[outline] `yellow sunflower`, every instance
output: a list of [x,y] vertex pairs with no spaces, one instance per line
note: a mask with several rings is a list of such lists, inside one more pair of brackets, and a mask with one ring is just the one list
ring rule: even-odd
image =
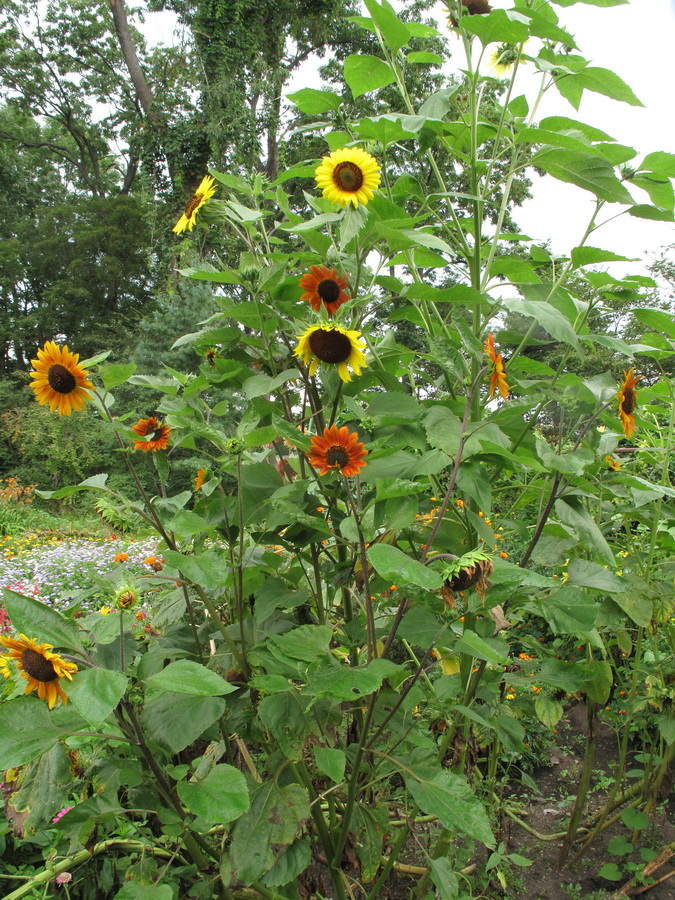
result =
[[615,471],[619,471],[621,468],[621,464],[619,460],[614,457],[610,454],[605,457],[605,461],[610,468]]
[[187,230],[192,230],[196,221],[196,215],[199,209],[212,197],[215,192],[215,182],[213,178],[207,175],[203,179],[195,192],[186,204],[184,212],[172,230],[175,233],[179,234]]
[[340,148],[324,158],[317,168],[315,177],[318,187],[322,189],[323,196],[344,208],[350,203],[356,208],[360,203],[366,205],[373,197],[373,191],[378,189],[381,179],[380,168],[374,157],[358,147]]
[[298,339],[298,344],[294,352],[297,357],[302,359],[305,365],[309,365],[309,374],[314,376],[320,361],[337,366],[340,378],[345,382],[351,382],[351,376],[348,369],[349,364],[356,375],[360,375],[362,368],[368,365],[363,349],[367,346],[360,340],[361,336],[359,332],[342,328],[334,325],[318,325],[309,327]]
[[51,412],[56,408],[59,414],[70,415],[72,410],[81,411],[89,398],[87,390],[93,390],[94,386],[87,378],[87,372],[79,363],[79,354],[72,354],[66,344],[62,347],[48,340],[42,349],[37,350],[37,359],[31,360],[34,370],[30,374],[32,379],[31,386],[40,405],[49,404]]
[[488,399],[491,400],[498,388],[501,398],[507,400],[509,393],[509,386],[506,377],[502,354],[497,354],[494,345],[494,335],[489,333],[484,343],[484,349],[492,364],[492,372],[490,382],[490,389]]
[[335,425],[324,429],[322,436],[316,435],[312,437],[309,455],[309,460],[312,466],[320,469],[319,475],[324,475],[332,469],[339,469],[343,475],[349,477],[357,474],[360,468],[366,465],[364,458],[368,452],[364,447],[363,443],[358,442],[358,433],[349,433],[346,426],[339,428]]
[[46,643],[38,644],[35,639],[28,639],[24,634],[20,634],[20,640],[15,640],[0,635],[0,642],[11,651],[8,657],[16,662],[23,678],[28,682],[24,694],[29,694],[37,689],[39,699],[46,700],[51,710],[60,696],[63,703],[67,703],[67,697],[60,686],[59,679],[65,677],[72,681],[72,674],[79,670],[74,663],[65,660],[57,654],[51,652],[53,645]]
[[618,412],[622,423],[624,434],[626,438],[631,438],[636,429],[635,422],[634,413],[637,407],[637,391],[634,389],[637,383],[643,376],[635,376],[633,366],[628,371],[624,370],[624,380],[618,391],[617,397],[619,406]]
[[138,421],[131,429],[144,440],[134,441],[134,449],[146,452],[152,451],[155,452],[166,449],[169,443],[169,435],[172,429],[165,424],[160,422],[156,417],[149,417]]

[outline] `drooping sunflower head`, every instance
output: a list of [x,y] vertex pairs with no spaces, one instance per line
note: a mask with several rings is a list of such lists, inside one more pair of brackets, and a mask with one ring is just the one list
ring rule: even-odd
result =
[[17,641],[0,635],[0,642],[10,650],[8,658],[14,660],[22,676],[28,683],[24,693],[29,694],[37,689],[39,699],[46,700],[51,710],[59,698],[66,704],[67,698],[60,685],[60,678],[64,677],[72,681],[72,674],[78,671],[77,665],[52,652],[53,645],[46,643],[38,644],[35,639],[29,639],[22,633]]
[[114,602],[118,609],[127,610],[133,608],[138,602],[140,598],[139,592],[135,586],[130,584],[122,584],[115,595]]
[[200,490],[203,485],[206,478],[207,472],[205,467],[200,467],[197,471],[196,475],[194,479],[194,491],[196,492]]
[[636,429],[634,413],[637,407],[637,392],[635,389],[637,382],[644,376],[635,376],[633,366],[628,370],[623,372],[624,378],[623,382],[618,391],[617,397],[618,401],[618,412],[622,423],[624,434],[626,438],[631,438]]
[[172,231],[179,234],[186,230],[192,230],[195,224],[198,210],[212,197],[215,192],[215,181],[212,177],[207,175],[202,180],[195,193],[191,196],[186,205],[183,213],[174,227]]
[[494,344],[494,335],[489,333],[484,343],[484,349],[490,361],[492,370],[490,380],[490,388],[488,399],[491,400],[498,389],[502,399],[507,399],[509,394],[509,386],[506,377],[502,354],[497,354]]
[[87,378],[87,371],[78,363],[80,355],[69,352],[67,345],[61,347],[51,341],[47,341],[42,349],[37,350],[37,359],[31,360],[33,371],[29,374],[33,380],[31,386],[40,405],[49,404],[51,412],[56,408],[60,415],[69,415],[73,409],[77,411],[83,409],[89,397],[88,390],[93,390],[94,386]]
[[172,429],[169,426],[159,421],[156,417],[152,416],[145,419],[141,419],[131,429],[144,440],[134,441],[134,449],[146,452],[155,452],[166,449],[169,443],[169,435]]
[[346,291],[347,285],[343,278],[338,276],[335,269],[329,269],[324,266],[316,266],[312,265],[309,272],[305,273],[299,281],[299,286],[306,292],[301,295],[301,300],[307,300],[315,311],[320,311],[323,306],[330,315],[334,314],[341,305],[350,299]]
[[317,167],[315,176],[318,187],[322,189],[323,195],[331,202],[339,204],[343,208],[351,203],[356,208],[360,203],[366,205],[373,197],[373,191],[378,189],[381,179],[380,168],[374,157],[358,147],[336,149],[328,156],[323,157],[322,163]]
[[[462,6],[466,9],[466,13],[470,15],[481,15],[491,13],[491,8],[487,0],[462,0]],[[452,27],[458,27],[458,22],[454,14],[451,14],[448,20],[448,24]]]
[[312,437],[308,457],[312,466],[320,469],[319,475],[324,475],[332,469],[339,469],[342,474],[349,477],[357,474],[362,467],[366,465],[364,459],[368,452],[364,447],[363,443],[358,442],[358,433],[349,433],[346,426],[339,428],[334,425],[324,429],[322,436],[316,435]]
[[359,376],[362,368],[368,365],[363,349],[367,346],[360,339],[360,333],[333,325],[318,325],[309,327],[299,338],[294,354],[309,366],[309,375],[314,375],[320,362],[336,365],[341,379],[346,382],[352,381],[348,366]]

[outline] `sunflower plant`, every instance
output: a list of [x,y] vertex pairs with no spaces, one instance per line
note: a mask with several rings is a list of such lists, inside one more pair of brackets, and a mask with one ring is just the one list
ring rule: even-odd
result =
[[[33,361],[35,398],[58,414],[76,414],[90,401],[114,434],[138,494],[124,497],[101,476],[43,495],[59,499],[77,490],[100,490],[157,534],[162,562],[103,597],[100,610],[86,615],[75,600],[64,613],[8,590],[6,609],[18,636],[4,638],[5,697],[0,706],[0,763],[18,774],[8,808],[22,810],[45,778],[40,764],[47,756],[59,775],[34,822],[40,828],[69,805],[52,830],[63,859],[28,882],[29,891],[72,867],[124,856],[127,880],[142,885],[148,857],[156,889],[193,897],[377,897],[411,871],[406,859],[421,820],[433,823],[412,896],[471,894],[470,872],[458,862],[477,843],[494,852],[503,815],[518,819],[495,786],[505,767],[525,753],[527,722],[553,730],[570,695],[583,699],[590,731],[581,779],[559,865],[586,851],[610,811],[632,799],[617,786],[591,832],[579,829],[592,768],[596,720],[619,684],[628,684],[618,766],[624,772],[632,717],[639,705],[645,666],[673,649],[672,580],[656,571],[657,536],[675,489],[669,480],[675,408],[672,382],[649,364],[675,354],[673,316],[651,345],[595,333],[589,325],[618,294],[628,303],[653,286],[643,277],[618,278],[596,268],[618,258],[594,243],[608,203],[636,218],[673,220],[672,156],[654,152],[622,169],[637,154],[576,118],[544,117],[546,92],[557,90],[576,109],[583,91],[599,91],[617,102],[640,103],[620,76],[588,64],[549,0],[517,0],[509,12],[479,0],[448,0],[448,29],[464,56],[460,89],[441,88],[417,103],[407,89],[410,66],[440,64],[433,54],[410,47],[436,29],[400,20],[386,0],[366,0],[367,14],[356,22],[377,39],[378,55],[354,54],[344,63],[345,97],[396,91],[393,110],[359,119],[334,91],[300,90],[291,99],[304,115],[324,117],[314,127],[329,152],[270,183],[260,176],[206,175],[173,230],[223,229],[240,250],[229,266],[209,259],[181,274],[216,285],[220,312],[178,343],[195,346],[196,371],[137,375],[133,367],[86,361],[49,341]],[[529,166],[588,191],[595,203],[580,245],[556,258],[544,244],[503,229],[514,215],[513,179]],[[649,689],[660,704],[649,739],[651,758],[672,762],[675,730],[662,679]],[[112,392],[127,382],[159,390],[155,413],[113,413]],[[585,379],[577,362],[608,345],[616,352],[616,368]],[[230,405],[211,399],[223,387],[245,401],[233,432],[222,425]],[[513,89],[524,63],[540,88],[533,106]],[[651,811],[667,768],[645,774],[643,806]],[[582,648],[573,665],[559,658],[542,633]],[[485,69],[495,48],[511,67],[498,82]],[[139,475],[138,458],[155,462],[154,489]],[[541,360],[542,344],[556,348],[556,367]],[[185,483],[176,494],[167,490],[171,468]],[[302,199],[284,186],[304,178]]]

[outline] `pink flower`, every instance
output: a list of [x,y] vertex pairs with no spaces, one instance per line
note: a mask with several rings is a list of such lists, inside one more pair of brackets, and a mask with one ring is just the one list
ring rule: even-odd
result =
[[63,872],[57,875],[55,880],[57,884],[61,885],[62,884],[66,884],[72,880],[72,874],[68,872]]
[[57,814],[52,820],[52,824],[57,823],[66,813],[75,807],[71,805],[60,810]]

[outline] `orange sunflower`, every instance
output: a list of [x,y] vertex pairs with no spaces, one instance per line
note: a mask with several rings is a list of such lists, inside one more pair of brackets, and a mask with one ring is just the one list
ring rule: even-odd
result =
[[488,400],[492,399],[497,388],[502,399],[507,399],[509,392],[509,386],[506,377],[502,354],[497,354],[494,345],[494,335],[489,333],[484,343],[484,349],[492,364],[492,372],[490,380],[490,390]]
[[350,299],[346,291],[347,285],[343,278],[338,276],[335,269],[329,269],[324,266],[316,266],[312,265],[309,272],[305,273],[299,281],[299,286],[305,290],[300,299],[308,301],[314,310],[319,311],[323,305],[330,314],[334,314],[341,305]]
[[28,639],[24,634],[20,634],[20,640],[15,640],[0,635],[0,642],[11,651],[8,657],[16,662],[22,676],[28,683],[24,693],[29,694],[37,689],[39,699],[46,700],[51,710],[60,696],[63,703],[67,703],[67,697],[60,686],[59,679],[65,677],[72,681],[72,674],[78,671],[78,667],[73,663],[65,660],[57,654],[51,652],[53,645],[46,643],[38,644],[35,639]]
[[637,393],[635,389],[635,385],[643,376],[635,376],[633,366],[628,371],[624,370],[624,380],[618,391],[617,397],[619,407],[618,412],[622,423],[624,434],[626,438],[631,438],[636,429],[635,422],[634,413],[637,407]]
[[200,467],[197,471],[196,475],[194,479],[194,492],[199,491],[203,485],[207,474],[207,471],[205,467]]
[[66,344],[62,347],[48,340],[42,349],[37,350],[37,359],[31,360],[34,370],[30,373],[32,380],[31,387],[35,392],[37,401],[41,405],[49,404],[51,412],[57,408],[59,415],[70,415],[72,410],[81,411],[89,398],[87,390],[93,390],[94,386],[87,378],[87,372],[79,363],[79,354],[72,354]]
[[364,458],[368,452],[364,447],[363,443],[358,442],[358,433],[349,433],[346,426],[339,428],[335,425],[323,430],[323,436],[314,435],[311,439],[311,444],[308,458],[312,466],[320,469],[319,475],[324,475],[331,469],[339,469],[343,475],[349,477],[357,474],[360,468],[366,465]]
[[169,435],[172,429],[168,426],[160,421],[155,417],[149,417],[138,421],[131,429],[144,440],[134,441],[134,449],[146,452],[152,451],[154,452],[166,449],[169,443]]

